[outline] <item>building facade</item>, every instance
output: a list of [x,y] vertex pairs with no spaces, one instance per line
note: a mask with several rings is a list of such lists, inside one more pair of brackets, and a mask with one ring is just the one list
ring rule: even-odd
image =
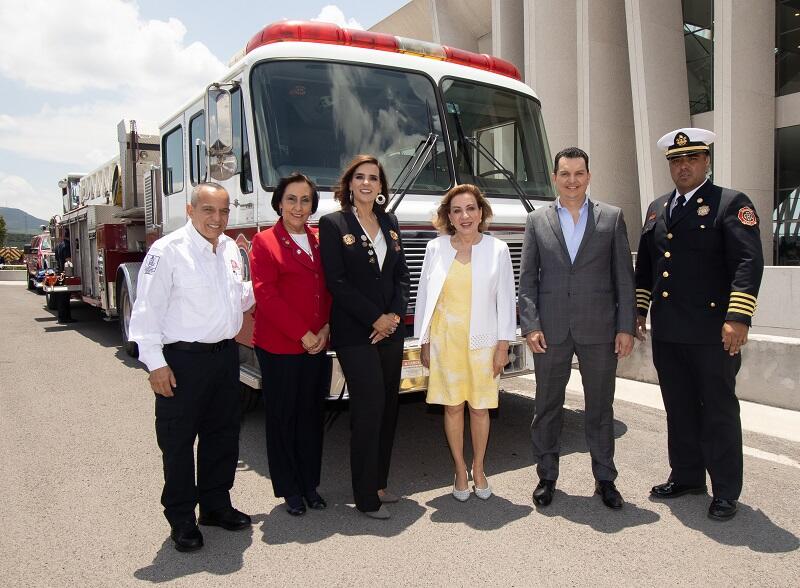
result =
[[762,243],[767,263],[800,266],[800,0],[412,0],[371,29],[495,55],[513,62],[541,99],[551,154],[570,144],[585,148],[591,156],[592,193],[600,199],[624,208],[632,245],[637,244],[643,215],[652,200],[673,187],[664,155],[654,144],[663,134],[681,126],[698,126],[716,131],[712,169],[714,183],[746,192],[754,202],[762,220]]

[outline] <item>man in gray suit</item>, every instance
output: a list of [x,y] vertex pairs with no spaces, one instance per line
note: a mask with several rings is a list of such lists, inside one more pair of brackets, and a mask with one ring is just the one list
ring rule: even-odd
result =
[[536,377],[535,411],[531,432],[539,482],[533,494],[535,504],[546,507],[552,500],[559,471],[559,454],[566,384],[570,376],[573,353],[577,355],[585,394],[585,427],[596,491],[608,508],[621,509],[623,500],[614,483],[617,473],[614,463],[613,403],[617,360],[630,354],[633,348],[636,315],[634,278],[631,253],[622,211],[616,207],[591,200],[585,195],[590,181],[588,154],[576,147],[569,147],[555,155],[553,179],[559,196],[555,201],[530,213],[527,220],[521,265],[519,300],[521,329],[533,354]]

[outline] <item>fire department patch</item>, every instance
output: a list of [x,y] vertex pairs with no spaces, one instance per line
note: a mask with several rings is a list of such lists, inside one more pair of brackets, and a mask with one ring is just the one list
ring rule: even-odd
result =
[[647,219],[648,222],[655,219],[657,215],[656,214],[655,212],[654,212],[650,214]]
[[391,238],[396,241],[398,240],[398,235],[394,230],[390,230],[389,233]]
[[758,219],[754,210],[750,206],[746,206],[739,209],[738,214],[738,220],[743,224],[747,226],[754,226],[758,224]]
[[157,268],[158,264],[160,260],[160,256],[148,254],[144,261],[144,273],[150,275],[154,274]]

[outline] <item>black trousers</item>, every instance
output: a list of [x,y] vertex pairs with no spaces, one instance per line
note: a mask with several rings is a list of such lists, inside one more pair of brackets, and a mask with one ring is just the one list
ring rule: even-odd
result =
[[377,491],[387,487],[390,464],[398,413],[398,398],[403,352],[403,341],[382,344],[347,346],[336,350],[346,380],[349,394],[351,439],[351,472],[354,497],[357,510],[367,512],[378,510],[381,505]]
[[668,343],[652,340],[654,362],[658,375],[667,416],[669,461],[671,468],[670,479],[678,483],[692,485],[704,485],[708,471],[712,484],[713,495],[718,498],[736,500],[741,493],[743,476],[742,436],[738,400],[735,394],[735,379],[741,364],[741,355],[730,356],[721,343],[712,345]]
[[72,320],[71,314],[70,299],[71,295],[69,292],[54,294],[53,295],[57,297],[57,304],[58,320],[61,321],[68,320],[66,321]]
[[614,481],[618,475],[614,462],[615,445],[613,404],[615,389],[615,375],[617,363],[613,342],[598,344],[577,344],[569,334],[564,342],[557,344],[549,343],[546,352],[542,354],[533,354],[536,378],[535,413],[531,426],[531,437],[538,478],[549,480],[557,480],[559,473],[560,440],[563,421],[563,409],[566,388],[571,372],[573,354],[577,354],[584,391],[585,403],[585,437],[590,454],[593,477],[599,481]]
[[266,445],[272,486],[276,497],[298,496],[317,489],[320,482],[323,436],[323,414],[325,393],[330,383],[330,359],[325,353],[313,354],[272,354],[256,346],[256,352],[262,374],[265,414]]
[[[164,348],[164,356],[175,377],[177,385],[173,397],[155,396],[155,425],[158,444],[162,452],[165,481],[161,500],[166,518],[173,526],[178,523],[195,520],[195,508],[198,502],[202,511],[207,512],[231,506],[229,492],[233,485],[238,459],[240,422],[238,349],[233,341],[217,352],[191,352]],[[194,443],[197,438],[197,479],[195,482]]]

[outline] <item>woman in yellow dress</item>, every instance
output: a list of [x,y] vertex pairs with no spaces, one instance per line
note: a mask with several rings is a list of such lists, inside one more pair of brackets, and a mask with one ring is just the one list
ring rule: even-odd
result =
[[490,426],[488,409],[497,407],[499,376],[508,359],[509,342],[516,339],[516,323],[514,279],[509,248],[504,242],[484,233],[492,214],[490,204],[475,185],[463,184],[454,187],[445,195],[437,210],[433,225],[443,234],[428,243],[419,282],[415,311],[415,335],[422,342],[422,364],[429,369],[427,403],[445,405],[444,428],[454,464],[455,474],[452,495],[462,502],[470,497],[468,470],[463,451],[464,423],[464,403],[469,407],[473,459],[471,469],[476,497],[487,499],[493,494],[483,467]]

